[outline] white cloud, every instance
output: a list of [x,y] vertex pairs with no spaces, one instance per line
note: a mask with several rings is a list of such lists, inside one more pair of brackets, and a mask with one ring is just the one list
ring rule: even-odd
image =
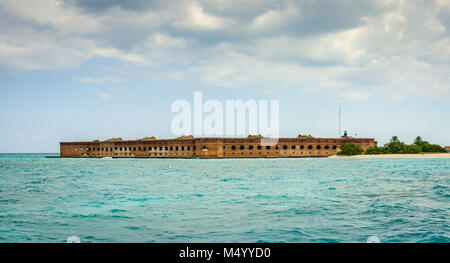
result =
[[[361,100],[376,96],[383,96],[393,100],[400,100],[411,96],[450,99],[449,69],[450,53],[450,36],[449,31],[450,1],[376,1],[357,12],[350,12],[345,7],[341,10],[327,9],[330,4],[311,1],[299,3],[289,1],[275,4],[271,1],[227,2],[183,1],[140,10],[127,8],[125,3],[114,5],[96,12],[88,12],[82,7],[58,0],[33,1],[23,0],[5,0],[0,3],[0,68],[5,69],[32,70],[37,69],[72,69],[95,57],[111,58],[160,72],[160,76],[182,81],[189,78],[199,80],[209,85],[230,88],[246,88],[257,87],[261,90],[285,88],[323,94],[337,100]],[[111,76],[101,77],[86,76],[77,80],[92,83],[113,83],[122,81]],[[343,6],[355,5],[351,0],[341,0]]]
[[105,93],[101,93],[100,95],[99,93],[99,98],[102,100],[109,100],[113,97],[111,96],[113,95]]
[[222,29],[231,25],[232,23],[232,19],[216,16],[209,14],[205,13],[205,12],[198,2],[192,1],[186,9],[186,13],[183,19],[178,21],[174,23],[176,27],[190,29],[194,29],[215,30]]
[[62,1],[52,0],[42,0],[38,1],[28,0],[3,0],[1,5],[4,13],[7,13],[17,19],[27,22],[43,26],[49,26],[56,29],[61,30],[67,33],[75,33],[98,32],[100,29],[100,24],[95,18],[85,14],[78,9],[65,7]]
[[75,79],[81,82],[88,83],[93,83],[100,84],[107,83],[111,83],[126,82],[126,80],[125,79],[114,76],[93,77],[92,77],[86,76]]
[[250,26],[250,30],[263,30],[276,28],[281,26],[285,23],[290,20],[299,19],[300,13],[299,9],[290,3],[289,2],[287,8],[284,10],[275,10],[273,9],[268,11],[253,19],[253,20]]

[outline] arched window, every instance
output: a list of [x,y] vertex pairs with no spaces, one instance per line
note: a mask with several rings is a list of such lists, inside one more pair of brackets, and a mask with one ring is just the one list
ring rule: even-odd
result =
[[190,146],[187,146],[187,150],[190,151]]
[[174,150],[173,149],[173,146],[170,146],[170,151]]
[[266,148],[268,151],[271,147],[270,146],[266,146]]
[[336,150],[337,148],[337,146],[335,145],[333,145],[333,150]]
[[304,149],[304,145],[300,145],[300,149]]
[[167,145],[165,148],[166,152],[168,149]]
[[183,147],[182,145],[181,150],[184,151],[184,146]]
[[241,145],[240,148],[240,150],[244,150],[244,145]]
[[253,150],[253,145],[249,145],[248,149],[249,147],[249,150]]
[[261,150],[262,148],[261,144],[260,146],[259,144],[257,147],[258,150]]
[[314,147],[312,145],[308,145],[308,149],[312,149]]
[[176,145],[175,150],[178,151],[179,149],[178,145],[177,147]]
[[327,145],[323,147],[326,149],[329,149],[329,146]]
[[207,148],[205,144],[204,146],[203,144],[202,149],[206,150]]
[[295,150],[296,146],[294,144],[293,146],[292,144],[291,149]]
[[283,145],[283,149],[285,150],[289,148],[288,147],[287,145]]
[[236,148],[235,144],[234,146],[233,144],[231,147],[232,150],[235,150]]
[[317,144],[316,149],[321,149],[321,147],[322,146],[318,145]]

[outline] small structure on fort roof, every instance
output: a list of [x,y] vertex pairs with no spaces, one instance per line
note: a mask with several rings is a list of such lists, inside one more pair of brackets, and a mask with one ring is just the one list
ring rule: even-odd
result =
[[445,146],[445,151],[446,149],[447,153],[450,153],[450,146]]
[[147,141],[156,140],[156,137],[152,136],[150,137],[145,137],[139,140],[143,141]]
[[247,139],[261,139],[265,137],[260,134],[257,135],[249,135],[248,134]]
[[[118,142],[123,141],[122,138],[110,138],[112,139],[108,139],[103,142]],[[99,140],[94,140],[97,141]]]
[[195,138],[191,135],[186,135],[188,136],[181,136],[174,139],[193,139]]

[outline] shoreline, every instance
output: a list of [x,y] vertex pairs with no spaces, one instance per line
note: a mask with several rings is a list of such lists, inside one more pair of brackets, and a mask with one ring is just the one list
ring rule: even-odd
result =
[[450,153],[424,153],[422,154],[388,154],[368,155],[363,155],[345,156],[341,156],[335,155],[327,157],[328,158],[338,158],[336,159],[343,158],[347,158],[366,159],[387,158],[393,158],[391,159],[400,158],[415,158],[419,159],[434,158],[450,158]]

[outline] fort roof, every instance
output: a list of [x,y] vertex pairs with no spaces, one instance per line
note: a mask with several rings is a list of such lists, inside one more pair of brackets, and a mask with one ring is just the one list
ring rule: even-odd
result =
[[[122,138],[113,138],[105,140],[105,142],[114,142],[123,141]],[[94,140],[97,141],[99,140]]]
[[[271,139],[260,136],[256,135],[257,136],[249,136],[245,138],[227,137],[207,137],[195,138],[192,136],[182,136],[177,138],[171,139],[157,139],[154,137],[146,137],[142,139],[134,140],[123,140],[120,138],[114,138],[103,141],[89,141],[67,142],[62,142],[59,144],[81,144],[90,145],[104,143],[124,144],[137,143],[158,143],[191,142],[214,143],[220,142],[225,143],[258,143],[265,139]],[[363,142],[374,141],[374,138],[361,138],[345,137],[343,136],[339,138],[317,138],[310,136],[298,136],[300,137],[286,138],[278,138],[278,143],[313,142],[331,143],[332,142]]]

